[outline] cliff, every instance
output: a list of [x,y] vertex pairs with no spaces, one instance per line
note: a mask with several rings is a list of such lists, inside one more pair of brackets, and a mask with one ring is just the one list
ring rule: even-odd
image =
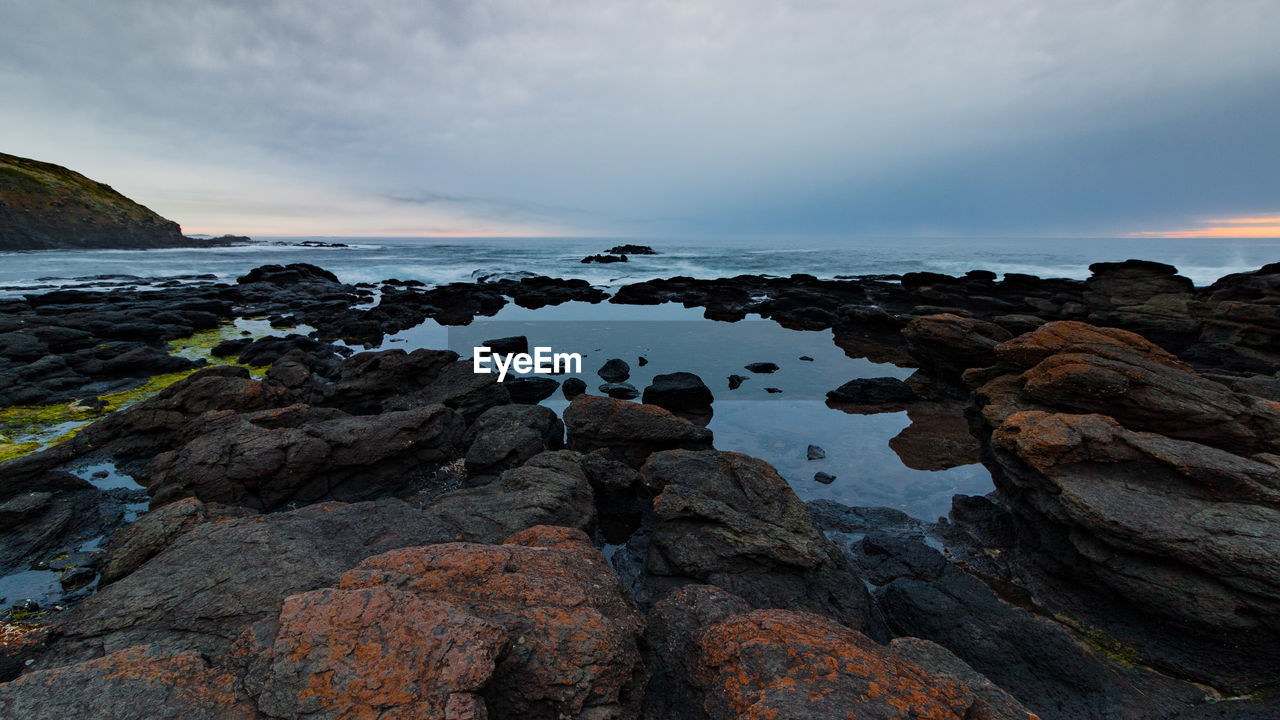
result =
[[59,249],[133,249],[227,244],[225,240],[204,240],[184,237],[178,224],[129,199],[110,187],[64,167],[7,154],[0,153],[0,251]]

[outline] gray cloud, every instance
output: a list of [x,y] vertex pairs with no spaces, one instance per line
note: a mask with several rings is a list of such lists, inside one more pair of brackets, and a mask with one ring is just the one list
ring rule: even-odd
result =
[[1272,0],[1080,2],[902,0],[896,3],[749,0],[613,2],[133,2],[125,4],[0,1],[0,94],[10,102],[0,121],[3,149],[60,162],[107,181],[189,226],[375,233],[419,227],[454,231],[719,234],[1022,233],[1120,232],[1186,223],[1205,215],[1278,209],[1277,139],[1280,3]]

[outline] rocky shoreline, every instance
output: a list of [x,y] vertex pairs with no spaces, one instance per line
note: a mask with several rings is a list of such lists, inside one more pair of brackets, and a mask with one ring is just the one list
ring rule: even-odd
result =
[[[1280,712],[1280,264],[1195,287],[1167,264],[1099,262],[1086,282],[974,271],[958,278],[928,273],[826,280],[810,276],[660,279],[606,290],[582,281],[540,277],[426,287],[412,281],[349,286],[315,265],[261,266],[232,284],[200,280],[128,291],[57,290],[0,300],[0,405],[9,441],[0,468],[0,574],[54,570],[70,580],[52,608],[7,599],[0,671],[0,717],[119,717],[140,706],[150,715],[201,718],[385,717],[462,718],[1269,718]],[[756,314],[798,331],[829,330],[845,355],[917,369],[906,381],[861,378],[831,391],[827,404],[846,413],[908,412],[920,430],[900,440],[926,470],[979,457],[997,485],[988,497],[956,496],[949,519],[929,524],[894,510],[802,501],[769,463],[716,445],[703,411],[716,397],[700,379],[667,367],[638,403],[562,387],[570,405],[561,415],[535,403],[546,394],[506,387],[448,350],[351,350],[420,324],[465,325],[511,304],[533,309],[570,302],[646,305],[676,302],[728,323]],[[105,489],[68,469],[109,464],[146,489]],[[230,320],[255,317],[307,332],[258,338],[226,333]],[[57,442],[22,440],[29,427],[98,419]],[[206,344],[204,355],[173,355],[170,342]],[[131,523],[130,505],[151,504]]]

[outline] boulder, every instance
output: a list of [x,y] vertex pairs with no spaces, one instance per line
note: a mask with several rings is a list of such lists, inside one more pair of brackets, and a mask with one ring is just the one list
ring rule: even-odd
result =
[[552,378],[540,377],[519,377],[505,380],[503,384],[507,390],[512,402],[529,405],[533,405],[551,396],[559,386],[560,382]]
[[530,458],[546,450],[556,450],[564,445],[564,426],[553,410],[535,405],[506,405],[489,408],[467,430],[462,442],[466,447],[466,467],[469,474],[475,476],[500,473],[505,470],[522,464]]
[[597,371],[598,375],[607,382],[614,383],[620,383],[628,379],[630,375],[630,367],[624,360],[617,358],[612,358],[605,362],[603,366]]
[[536,525],[545,524],[591,530],[595,526],[596,510],[592,488],[575,454],[567,451],[541,453],[518,467],[507,470],[496,480],[480,487],[463,489],[440,496],[425,507],[427,512],[436,519],[443,531],[451,538],[476,542],[498,542],[509,535]]
[[645,388],[642,399],[642,403],[660,406],[675,413],[708,409],[715,398],[710,390],[696,374],[685,372],[673,373],[656,375],[650,385]]
[[143,515],[137,520],[114,533],[104,549],[104,553],[99,565],[101,587],[124,577],[166,548],[183,534],[200,524],[227,519],[247,517],[252,514],[249,510],[238,507],[204,503],[195,498],[185,498],[165,505]]
[[197,651],[212,660],[224,657],[241,630],[256,622],[277,616],[286,596],[333,585],[341,574],[368,556],[401,547],[454,540],[432,515],[396,499],[352,504],[319,504],[289,512],[200,524],[181,535],[140,567],[93,594],[60,620],[57,635],[34,669],[45,669],[81,662],[140,645],[151,645],[168,654]]
[[598,386],[598,390],[612,398],[624,400],[630,400],[638,397],[640,393],[634,386],[629,383],[623,382],[611,382],[602,384]]
[[[492,680],[480,691],[494,716],[552,720],[565,717],[635,717],[643,686],[638,639],[642,625],[639,614],[605,560],[582,531],[541,525],[509,537],[501,546],[454,543],[399,550],[372,557],[342,576],[340,590],[384,589],[398,591],[442,603],[501,628],[507,641],[506,651],[498,657]],[[394,678],[418,666],[416,662],[392,674]],[[299,654],[286,646],[287,658]]]
[[844,403],[864,405],[869,404],[886,404],[907,402],[915,398],[915,394],[907,384],[899,379],[891,377],[881,377],[877,378],[856,378],[827,393],[828,401],[834,403]]
[[11,682],[0,685],[0,717],[45,720],[163,717],[197,720],[253,720],[259,717],[254,706],[243,693],[233,675],[213,667],[196,652],[165,653],[152,647],[136,646],[67,666],[29,673]]
[[405,490],[423,481],[425,473],[459,455],[465,426],[459,414],[439,404],[411,410],[387,412],[374,416],[348,416],[334,409],[297,406],[246,414],[223,411],[207,413],[181,431],[186,444],[155,457],[141,477],[156,506],[190,496],[206,501],[238,505],[256,510],[274,510],[291,503],[307,503],[327,499],[348,501],[367,499]]
[[986,367],[995,363],[995,346],[1012,337],[1010,332],[997,324],[951,314],[938,314],[913,318],[901,331],[909,353],[926,369],[943,378],[957,378],[968,368]]
[[587,386],[585,382],[578,378],[568,378],[562,384],[561,389],[566,400],[572,400],[586,392]]
[[747,717],[827,720],[834,717],[901,718],[990,718],[994,720],[1030,720],[1035,717],[1019,701],[995,687],[944,650],[935,646],[924,652],[915,651],[908,658],[822,616],[784,610],[760,610],[727,618],[700,631],[694,640],[691,680],[698,687],[708,719],[725,720]]
[[589,395],[583,395],[576,398],[564,412],[569,448],[584,453],[599,449],[609,449],[621,460],[637,469],[652,452],[674,448],[707,449],[711,447],[712,432],[680,418],[660,407]]
[[823,613],[844,624],[879,635],[883,628],[862,582],[843,555],[812,521],[808,509],[769,463],[742,454],[712,451],[672,450],[653,454],[640,469],[644,484],[656,495],[652,508],[658,522],[647,541],[642,582],[650,586],[648,592],[656,598],[666,589],[696,581],[724,588],[757,607],[789,607]]

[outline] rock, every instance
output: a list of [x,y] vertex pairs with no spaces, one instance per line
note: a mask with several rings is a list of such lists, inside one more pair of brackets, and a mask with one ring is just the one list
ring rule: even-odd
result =
[[604,365],[596,372],[600,377],[610,383],[620,383],[628,379],[630,374],[630,367],[625,361],[618,358],[612,358],[604,363]]
[[691,720],[704,718],[697,690],[690,683],[692,671],[685,659],[692,657],[693,642],[702,628],[750,611],[750,605],[741,598],[714,586],[694,584],[677,589],[655,604],[648,615],[644,637],[652,658],[652,673],[646,690],[644,716],[647,720]]
[[702,630],[695,638],[691,680],[701,691],[702,704],[711,720],[751,717],[815,718],[854,717],[880,718],[973,717],[1028,720],[1035,717],[1013,697],[1004,693],[941,648],[913,653],[913,660],[929,663],[924,667],[852,630],[815,614],[782,610],[760,610],[727,618]]
[[602,264],[620,262],[627,262],[627,255],[596,254],[583,258],[580,262],[584,264],[594,263],[598,263]]
[[380,585],[350,589],[326,588],[288,597],[273,628],[245,632],[234,651],[247,664],[248,686],[254,691],[259,709],[272,717],[352,717],[485,718],[484,686],[492,681],[498,658],[510,645],[502,626],[421,594]]
[[585,382],[578,378],[568,378],[562,384],[561,388],[565,399],[572,400],[586,392],[587,386]]
[[654,376],[653,383],[644,389],[642,403],[655,405],[677,413],[684,411],[700,411],[708,409],[714,400],[712,392],[696,374],[685,372],[668,373]]
[[633,244],[624,244],[615,246],[606,252],[617,255],[658,255],[650,246]]
[[736,390],[742,383],[748,379],[748,377],[735,374],[728,376],[728,384],[730,390]]
[[572,452],[543,452],[520,466],[503,472],[499,479],[479,487],[463,489],[443,495],[427,505],[426,509],[450,538],[475,542],[498,542],[509,535],[536,525],[547,524],[589,530],[595,526],[596,511],[592,489],[578,460]]
[[205,522],[251,516],[251,511],[233,506],[207,505],[194,498],[185,498],[162,506],[143,515],[139,519],[115,532],[106,545],[100,565],[100,586],[104,586],[126,576],[163,550],[189,530]]
[[675,448],[698,449],[710,449],[713,437],[711,432],[680,418],[657,406],[637,404],[611,398],[583,395],[574,399],[563,415],[567,431],[569,448],[584,453],[599,449],[610,449],[620,460],[637,469],[651,453]]
[[1094,263],[1088,267],[1093,274],[1085,283],[1084,300],[1089,310],[1088,320],[1094,324],[1124,327],[1160,341],[1178,343],[1177,338],[1193,339],[1199,333],[1199,322],[1189,313],[1189,304],[1193,299],[1193,284],[1188,278],[1177,275],[1174,266],[1145,261],[1130,260],[1123,262]]
[[252,366],[265,366],[270,365],[292,351],[296,350],[308,355],[340,361],[344,354],[349,354],[350,350],[300,335],[292,334],[284,337],[269,336],[255,339],[239,351],[238,358],[241,363]]
[[767,393],[772,394],[779,394],[783,392],[782,388],[772,387],[765,387],[764,389]]
[[1166,717],[1172,712],[1200,699],[1196,686],[1177,682],[1152,672],[1116,663],[1056,623],[1000,601],[986,585],[951,565],[920,541],[880,536],[863,543],[880,555],[875,578],[885,583],[876,593],[895,632],[930,640],[949,649],[972,668],[1023,701],[1041,718],[1120,717],[1147,718]]
[[640,393],[633,385],[623,382],[617,383],[603,383],[597,389],[612,398],[626,400],[630,400],[638,397]]
[[33,669],[44,669],[77,663],[139,645],[152,645],[165,653],[198,652],[213,660],[224,657],[236,635],[253,623],[277,615],[286,596],[335,584],[341,574],[366,557],[395,548],[454,539],[433,516],[395,499],[346,505],[324,504],[263,516],[200,524],[183,534],[138,568],[87,598],[60,621],[59,633]]
[[693,581],[719,586],[744,598],[755,607],[791,607],[823,613],[847,625],[880,633],[879,621],[860,580],[839,551],[812,522],[807,508],[774,469],[763,461],[740,454],[711,451],[672,450],[653,454],[641,469],[644,484],[657,495],[652,506],[658,522],[648,541],[645,571],[657,596],[664,586],[677,586]]
[[819,446],[810,444],[807,448],[806,454],[807,460],[811,461],[825,458],[826,454],[825,450]]
[[647,358],[643,356],[639,356],[637,362],[638,366],[642,367],[647,366],[648,362]]
[[466,465],[468,473],[473,476],[496,474],[522,464],[530,458],[546,450],[556,450],[563,446],[564,426],[554,411],[541,406],[511,405],[491,408],[479,417],[466,432],[462,441],[466,448]]
[[907,402],[915,398],[915,394],[908,385],[899,379],[890,377],[881,377],[877,378],[860,378],[852,380],[827,393],[828,402],[865,405],[866,404],[883,404]]
[[512,336],[482,341],[482,345],[489,348],[493,354],[499,355],[520,354],[526,354],[530,351],[527,336]]
[[191,495],[203,501],[238,505],[257,510],[273,510],[291,503],[308,503],[324,499],[361,500],[402,491],[424,480],[424,473],[458,456],[465,426],[457,413],[438,404],[412,410],[387,412],[374,416],[347,416],[336,410],[299,406],[239,415],[231,411],[209,412],[182,430],[186,442],[178,449],[157,455],[141,478],[157,506]]
[[291,285],[302,282],[321,282],[338,283],[338,278],[332,273],[314,265],[303,263],[292,263],[284,266],[276,265],[265,265],[254,269],[245,275],[236,279],[239,284],[254,283],[267,283],[277,285]]
[[779,370],[779,366],[771,362],[754,362],[743,367],[748,370],[754,373],[761,374],[770,374]]
[[1171,437],[1192,440],[1243,455],[1274,451],[1280,447],[1280,408],[1254,396],[1239,393],[1203,377],[1169,353],[1134,333],[1110,328],[1097,328],[1083,323],[1066,321],[1053,323],[1001,345],[997,350],[1001,362],[1019,372],[1023,395],[1033,402],[1073,412],[1095,412],[1110,415],[1130,429],[1160,433]]
[[504,384],[513,402],[522,404],[533,405],[551,396],[560,385],[559,381],[551,378],[539,377],[519,377],[506,380]]
[[958,378],[963,371],[969,368],[984,367],[995,364],[995,346],[1013,336],[1009,331],[996,324],[950,314],[937,314],[912,319],[902,330],[902,335],[907,343],[910,354],[925,368],[944,378]]
[[814,358],[813,358],[809,356],[801,355],[803,356],[799,356],[799,360],[807,362],[814,362]]
[[547,718],[576,717],[635,717],[643,685],[638,639],[642,624],[633,604],[601,555],[582,531],[541,526],[516,534],[500,546],[454,543],[394,551],[370,558],[344,575],[339,588],[349,591],[383,588],[396,590],[445,604],[502,628],[508,641],[507,652],[498,657],[493,679],[481,692],[495,717]]
[[72,665],[27,674],[11,682],[0,685],[0,716],[30,720],[63,720],[67,718],[137,718],[143,716],[218,720],[251,719],[259,717],[253,705],[240,691],[235,677],[212,667],[196,652],[164,653],[148,646],[137,646]]
[[63,590],[69,592],[78,590],[91,584],[97,578],[98,573],[92,569],[87,567],[74,567],[66,570],[59,579],[59,583]]
[[[975,393],[981,429],[989,444],[983,458],[1017,518],[1016,559],[1035,580],[1044,600],[1069,609],[1135,648],[1142,661],[1188,678],[1241,692],[1265,682],[1262,667],[1280,667],[1274,618],[1280,616],[1280,513],[1280,469],[1270,461],[1280,410],[1273,404],[1208,380],[1165,351],[1131,332],[1073,322],[1055,322],[997,347],[1000,362]],[[1227,642],[1232,653],[1217,652]]]
[[836,476],[820,471],[813,476],[814,481],[823,484],[830,484],[836,480]]

